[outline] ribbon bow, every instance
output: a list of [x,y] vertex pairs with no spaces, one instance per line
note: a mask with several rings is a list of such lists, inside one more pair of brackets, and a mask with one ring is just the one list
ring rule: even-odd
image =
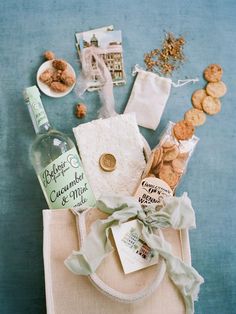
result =
[[178,258],[173,255],[171,251],[171,246],[163,237],[155,233],[155,229],[166,228],[171,227],[175,229],[195,228],[195,216],[191,201],[185,192],[181,197],[169,197],[165,199],[164,206],[158,211],[151,205],[144,209],[134,197],[107,197],[103,198],[97,202],[97,208],[110,215],[107,219],[101,220],[94,222],[88,235],[79,251],[75,251],[65,260],[65,264],[74,274],[87,275],[94,273],[103,260],[113,249],[108,236],[111,227],[125,222],[132,218],[137,219],[141,227],[143,237],[148,246],[163,258],[166,264],[166,270],[170,278],[181,294],[184,300],[186,309],[186,314],[190,314],[194,313],[194,302],[197,298],[200,287],[204,280],[193,267],[186,264]]

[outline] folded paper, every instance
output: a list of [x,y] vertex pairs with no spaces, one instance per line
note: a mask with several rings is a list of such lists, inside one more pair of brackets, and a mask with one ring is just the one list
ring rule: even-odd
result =
[[[106,119],[95,120],[86,124],[82,124],[73,129],[78,146],[85,171],[96,198],[99,198],[104,192],[109,193],[119,193],[119,195],[133,195],[140,181],[141,176],[146,164],[144,157],[143,150],[144,145],[136,121],[134,114],[128,114],[124,115],[119,115]],[[107,172],[102,169],[99,164],[99,159],[104,154],[112,154],[116,160],[116,166],[115,170],[111,172]]]

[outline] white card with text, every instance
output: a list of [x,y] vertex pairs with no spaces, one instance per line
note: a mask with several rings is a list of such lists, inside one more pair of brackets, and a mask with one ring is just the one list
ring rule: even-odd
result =
[[124,272],[126,274],[139,270],[158,263],[158,255],[154,256],[154,252],[145,242],[142,237],[141,232],[141,226],[136,219],[128,222],[124,223],[119,226],[115,226],[111,228],[117,249]]

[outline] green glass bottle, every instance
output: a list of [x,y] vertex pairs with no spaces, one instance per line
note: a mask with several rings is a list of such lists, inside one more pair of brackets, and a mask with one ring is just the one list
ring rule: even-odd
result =
[[76,207],[85,208],[94,206],[96,201],[83,169],[82,164],[75,146],[71,139],[66,135],[52,128],[49,122],[40,97],[40,92],[35,85],[24,90],[24,99],[27,104],[34,127],[36,133],[36,137],[30,148],[30,158],[35,170],[45,197],[48,205],[50,209],[56,209]]

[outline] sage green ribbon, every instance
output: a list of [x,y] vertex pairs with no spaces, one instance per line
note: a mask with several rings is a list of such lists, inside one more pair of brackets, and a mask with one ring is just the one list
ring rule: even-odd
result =
[[166,264],[166,270],[170,278],[181,294],[185,303],[186,310],[186,314],[190,314],[194,313],[194,301],[197,299],[200,287],[204,280],[194,268],[188,265],[172,254],[171,249],[171,245],[158,234],[154,233],[155,229],[161,229],[170,227],[176,229],[187,229],[196,227],[195,220],[195,214],[191,204],[191,200],[188,197],[186,192],[180,197],[167,197],[163,206],[157,210],[155,206],[151,205],[143,209],[138,201],[132,197],[104,197],[97,202],[97,208],[110,215],[107,219],[99,220],[95,221],[91,227],[91,230],[85,239],[81,248],[79,251],[73,251],[71,255],[64,261],[69,270],[76,274],[83,275],[89,275],[94,273],[105,257],[114,250],[109,239],[109,231],[112,226],[119,225],[127,221],[132,218],[137,219],[141,227],[143,237],[148,246],[153,249],[154,253],[162,257]]

